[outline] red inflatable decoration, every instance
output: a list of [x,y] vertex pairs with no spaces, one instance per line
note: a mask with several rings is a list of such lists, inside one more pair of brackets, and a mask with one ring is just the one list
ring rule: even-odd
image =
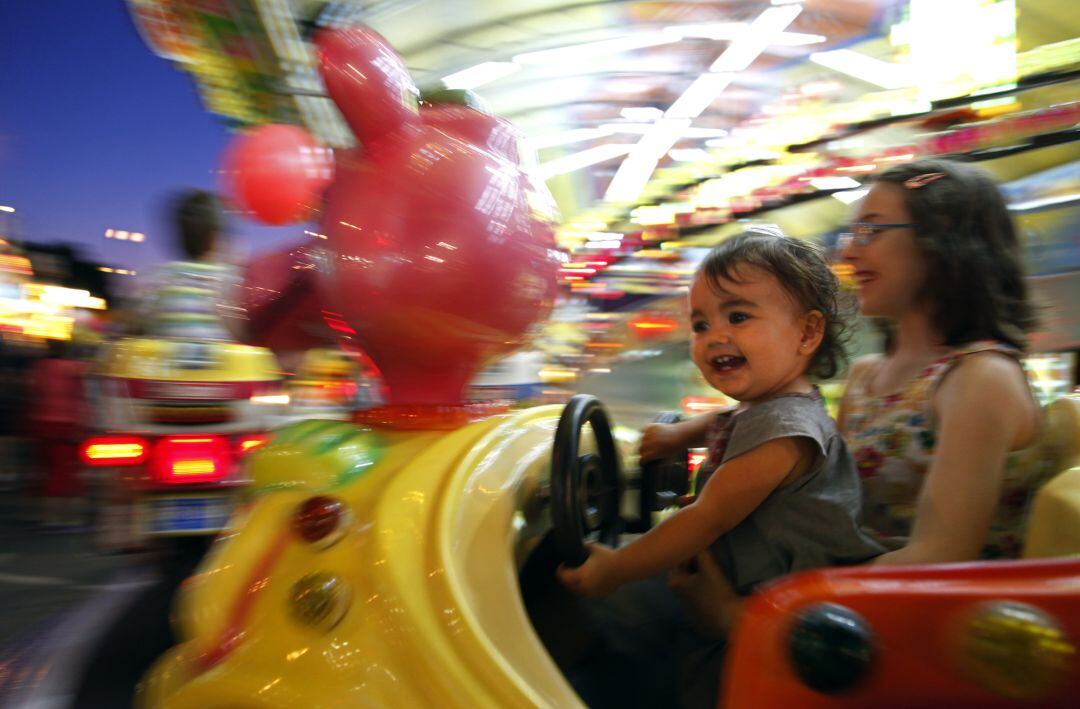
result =
[[415,411],[415,405],[462,405],[464,387],[486,361],[517,347],[530,324],[547,314],[555,298],[557,269],[550,194],[519,167],[516,133],[507,122],[465,107],[436,107],[419,112],[417,92],[400,58],[380,35],[367,28],[325,31],[316,37],[324,82],[361,146],[338,156],[336,179],[327,192],[322,231],[332,254],[330,266],[318,275],[324,298],[357,332],[358,341],[380,369],[389,388],[389,403]]
[[228,147],[223,162],[224,191],[237,206],[253,213],[259,220],[271,225],[281,225],[305,220],[318,211],[323,191],[333,178],[333,161],[329,150],[319,146],[312,136],[300,127],[289,125],[264,125],[236,137]]
[[285,249],[260,255],[248,265],[241,288],[241,303],[247,315],[247,331],[245,339],[248,343],[271,348],[285,363],[293,360],[305,350],[315,347],[326,347],[337,339],[338,334],[327,325],[314,280],[314,268],[319,254],[308,245],[295,245]]

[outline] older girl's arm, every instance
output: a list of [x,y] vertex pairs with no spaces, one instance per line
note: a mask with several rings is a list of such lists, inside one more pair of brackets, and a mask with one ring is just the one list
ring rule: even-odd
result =
[[877,558],[874,563],[891,565],[947,562],[977,559],[985,541],[994,512],[1001,497],[1007,453],[1031,441],[1037,432],[1037,406],[1032,398],[1022,371],[1016,361],[996,353],[967,355],[940,384],[934,403],[938,423],[936,453],[919,496],[911,538],[905,547]]

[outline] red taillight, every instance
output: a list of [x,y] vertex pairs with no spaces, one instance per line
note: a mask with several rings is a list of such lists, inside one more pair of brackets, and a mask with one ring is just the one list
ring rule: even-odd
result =
[[342,500],[329,496],[318,495],[309,498],[300,504],[295,511],[293,521],[293,529],[303,540],[321,547],[330,546],[344,534],[348,512],[348,507]]
[[84,441],[80,448],[80,457],[83,463],[92,466],[115,466],[140,465],[146,461],[149,455],[150,444],[145,438],[130,436],[99,436]]
[[198,436],[167,436],[159,440],[155,446],[151,469],[153,477],[157,482],[175,484],[215,482],[224,478],[233,465],[233,458],[227,437],[217,435],[200,435]]
[[242,456],[259,448],[265,446],[271,439],[271,434],[248,434],[238,438],[236,446],[238,455]]

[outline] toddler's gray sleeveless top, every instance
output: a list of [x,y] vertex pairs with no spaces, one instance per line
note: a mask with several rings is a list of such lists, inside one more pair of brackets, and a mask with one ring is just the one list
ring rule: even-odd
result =
[[796,571],[818,567],[861,563],[882,553],[886,550],[861,530],[861,491],[855,463],[823,403],[819,393],[782,395],[737,413],[722,412],[711,430],[710,453],[697,478],[698,491],[720,465],[770,440],[786,437],[804,437],[813,441],[819,456],[810,471],[773,491],[746,519],[714,542],[711,548],[720,566],[740,594],[751,593],[759,584]]

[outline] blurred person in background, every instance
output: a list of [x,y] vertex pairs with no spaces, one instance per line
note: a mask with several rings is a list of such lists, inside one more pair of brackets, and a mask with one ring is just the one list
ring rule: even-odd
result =
[[163,265],[151,282],[140,311],[140,329],[149,336],[202,340],[231,340],[234,334],[222,314],[221,308],[230,301],[229,295],[237,280],[235,268],[220,261],[219,249],[225,234],[225,217],[219,199],[208,191],[188,190],[176,197],[172,210],[178,247],[185,259]]
[[77,450],[88,416],[84,387],[87,365],[72,355],[69,343],[62,340],[50,340],[48,355],[35,362],[30,369],[29,386],[30,423],[33,437],[37,439],[39,468],[43,476],[40,487],[42,502],[40,521],[49,529],[75,529],[85,521],[85,482],[80,474]]

